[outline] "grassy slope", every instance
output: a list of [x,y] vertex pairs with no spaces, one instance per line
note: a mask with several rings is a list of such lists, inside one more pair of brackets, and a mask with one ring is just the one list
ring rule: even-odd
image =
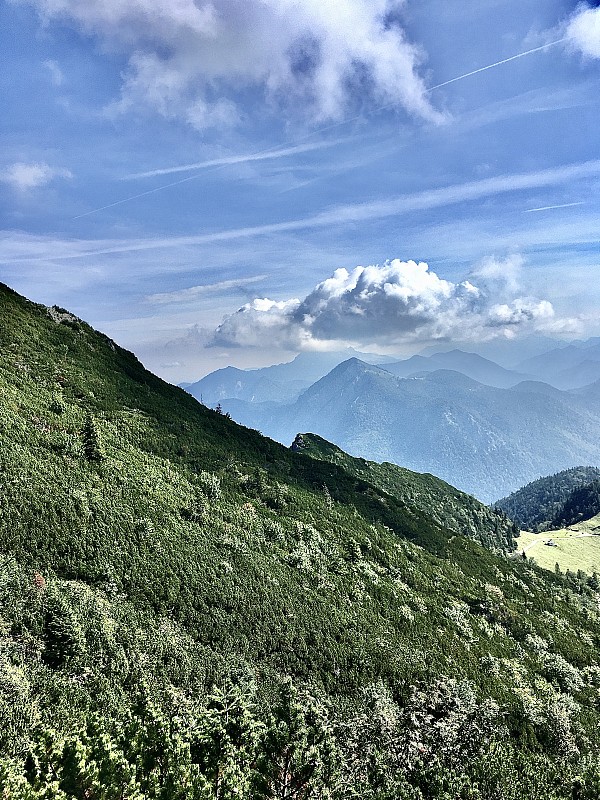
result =
[[[600,572],[600,514],[588,520],[566,528],[536,534],[523,531],[517,539],[517,550],[521,551],[526,548],[527,556],[533,558],[540,567],[553,571],[557,562],[562,571],[570,570],[574,573],[581,569],[589,575]],[[548,540],[554,541],[557,546],[551,547],[544,544]]]

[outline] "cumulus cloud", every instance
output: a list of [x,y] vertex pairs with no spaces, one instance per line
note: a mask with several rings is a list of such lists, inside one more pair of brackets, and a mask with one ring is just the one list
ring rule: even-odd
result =
[[200,0],[52,0],[20,0],[36,7],[45,19],[69,20],[87,35],[94,35],[126,55],[128,61],[119,108],[126,109],[142,102],[167,117],[180,117],[199,129],[236,122],[238,114],[235,104],[235,92],[248,88],[263,90],[267,99],[294,109],[301,107],[314,122],[337,119],[344,114],[355,91],[360,88],[361,102],[366,94],[374,104],[390,104],[424,120],[438,122],[443,116],[431,106],[419,69],[425,58],[421,49],[409,41],[398,20],[405,0]]
[[73,176],[69,170],[52,168],[48,164],[40,162],[32,163],[18,162],[8,166],[0,172],[0,182],[8,184],[17,191],[24,192],[47,185],[56,177],[69,178]]
[[520,290],[520,275],[524,260],[519,254],[513,254],[504,259],[499,259],[493,256],[483,259],[474,269],[471,276],[474,280],[481,283],[488,291],[493,293],[497,296],[513,295]]
[[574,14],[569,20],[566,31],[566,35],[571,45],[581,52],[584,56],[596,59],[600,59],[600,7],[593,8],[586,4],[579,6]]
[[[488,260],[467,280],[457,283],[442,279],[423,262],[392,260],[380,266],[357,267],[353,270],[339,269],[329,278],[320,283],[304,298],[277,302],[267,299],[256,299],[225,319],[215,332],[212,345],[258,347],[276,342],[284,349],[325,349],[342,345],[369,345],[387,347],[408,343],[455,339],[462,341],[488,339],[500,336],[513,336],[521,330],[556,330],[565,321],[557,319],[552,305],[546,300],[510,295],[510,290],[518,287],[514,272],[520,267],[519,258],[513,257],[504,262]],[[503,262],[508,280],[500,281]]]

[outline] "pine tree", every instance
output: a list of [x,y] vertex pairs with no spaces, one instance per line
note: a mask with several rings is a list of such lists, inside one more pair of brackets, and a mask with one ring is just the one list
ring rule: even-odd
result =
[[93,462],[100,462],[103,458],[99,437],[93,415],[87,414],[82,433],[84,454],[87,460]]

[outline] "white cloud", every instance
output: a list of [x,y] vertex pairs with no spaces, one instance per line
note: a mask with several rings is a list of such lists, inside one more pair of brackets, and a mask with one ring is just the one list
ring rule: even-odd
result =
[[566,35],[571,45],[581,52],[584,56],[597,59],[600,58],[600,7],[592,8],[585,4],[579,6],[575,13],[571,18],[568,23],[566,31]]
[[206,284],[195,286],[180,290],[166,293],[158,293],[150,295],[145,298],[147,302],[161,305],[175,303],[183,303],[192,301],[204,295],[238,289],[242,289],[244,286],[262,281],[268,276],[263,274],[244,278],[226,280],[210,284]]
[[[547,300],[516,296],[508,297],[509,291],[517,288],[516,273],[520,265],[518,256],[501,263],[490,259],[479,267],[479,286],[471,280],[455,283],[442,279],[423,262],[392,260],[381,266],[357,267],[353,270],[339,269],[329,278],[319,284],[302,300],[294,299],[278,302],[267,299],[256,299],[224,319],[213,336],[213,345],[259,347],[267,343],[272,346],[276,342],[284,349],[320,349],[343,344],[385,346],[450,339],[478,340],[511,335],[520,330],[555,330],[566,321],[557,319],[552,305]],[[508,277],[497,290],[503,263]]]
[[[593,177],[600,175],[600,159],[533,172],[499,175],[495,177],[421,191],[378,201],[341,205],[304,218],[206,234],[193,237],[197,244],[251,237],[258,235],[352,223],[362,220],[381,219],[417,210],[425,210],[478,200],[485,197],[561,184]],[[138,194],[79,214],[75,219],[80,218],[161,190],[166,186],[160,186]],[[175,239],[144,240],[135,248],[148,249],[169,246],[179,240]],[[190,242],[192,237],[185,237]]]
[[246,88],[259,89],[267,99],[296,113],[299,108],[314,122],[341,118],[359,84],[363,93],[367,87],[373,104],[390,104],[422,119],[437,122],[444,117],[431,106],[419,69],[425,58],[420,48],[409,42],[397,19],[405,0],[255,0],[100,0],[21,0],[37,8],[44,19],[69,19],[87,35],[95,35],[127,55],[128,61],[119,108],[123,110],[143,103],[164,116],[181,118],[198,128],[235,123],[238,115],[234,104],[236,92]]
[[43,62],[43,64],[49,72],[51,80],[54,86],[58,87],[62,85],[64,81],[64,76],[62,71],[59,65],[56,61],[52,60],[47,60]]
[[72,174],[69,170],[52,168],[48,164],[41,162],[30,163],[18,162],[10,165],[0,172],[0,182],[6,183],[13,187],[17,191],[23,192],[44,186],[51,182],[55,177],[71,178]]
[[257,161],[274,160],[331,147],[344,141],[344,139],[333,139],[278,148],[271,148],[258,152],[240,155],[234,155],[165,168],[160,168],[124,176],[125,180],[144,178],[216,167],[249,163]]
[[521,270],[524,262],[522,256],[515,254],[503,259],[498,259],[494,257],[485,258],[477,265],[472,274],[474,280],[481,283],[490,291],[497,295],[503,296],[507,294],[512,295],[519,291]]

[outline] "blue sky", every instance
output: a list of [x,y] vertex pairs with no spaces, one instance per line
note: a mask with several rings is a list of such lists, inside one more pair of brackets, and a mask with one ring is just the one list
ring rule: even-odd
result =
[[347,344],[405,354],[437,341],[458,343],[540,332],[566,337],[600,334],[599,227],[600,9],[563,0],[405,0],[213,0],[212,4],[187,0],[24,0],[0,5],[3,111],[0,162],[0,278],[39,303],[64,305],[135,352],[152,369],[171,381],[191,380],[222,365],[255,366],[287,358],[300,349],[325,349]]

